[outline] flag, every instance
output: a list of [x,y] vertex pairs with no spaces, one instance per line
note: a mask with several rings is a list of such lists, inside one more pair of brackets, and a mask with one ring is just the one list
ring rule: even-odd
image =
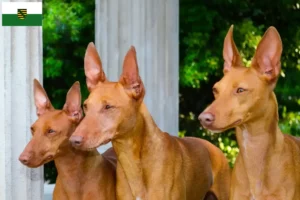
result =
[[42,2],[2,2],[2,26],[42,26]]

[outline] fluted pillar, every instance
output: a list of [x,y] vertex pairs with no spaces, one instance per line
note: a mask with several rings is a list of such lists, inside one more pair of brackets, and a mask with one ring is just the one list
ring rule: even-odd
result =
[[[31,137],[30,128],[31,123],[36,119],[35,109],[33,99],[33,79],[36,78],[42,82],[42,27],[1,27],[0,30],[0,118],[0,200],[41,200],[43,195],[43,174],[42,167],[35,169],[30,169],[22,165],[18,160],[20,154]],[[2,23],[1,14],[0,16],[0,23]],[[24,2],[30,0],[21,0]]]
[[178,134],[178,106],[179,90],[178,91],[179,78],[179,4],[178,0],[128,0],[124,1],[118,0],[96,0],[95,27],[95,43],[101,57],[104,69],[109,80],[115,81],[119,78],[122,68],[122,64],[125,54],[132,44],[136,47],[138,62],[141,76],[146,88],[146,93],[145,102],[155,121],[162,130],[174,135]]

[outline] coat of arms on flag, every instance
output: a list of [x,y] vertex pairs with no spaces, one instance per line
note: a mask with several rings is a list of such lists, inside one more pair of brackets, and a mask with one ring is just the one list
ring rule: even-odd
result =
[[18,14],[18,18],[22,20],[24,20],[27,14],[27,9],[18,9],[18,13],[16,14]]

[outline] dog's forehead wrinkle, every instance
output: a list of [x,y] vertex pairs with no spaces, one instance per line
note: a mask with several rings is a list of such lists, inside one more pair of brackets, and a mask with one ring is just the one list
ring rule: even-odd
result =
[[67,115],[63,112],[65,111],[59,110],[54,110],[56,111],[52,111],[42,116],[34,123],[34,127],[35,129],[39,129],[39,131],[44,131],[47,129],[55,127],[59,127],[67,123]]
[[106,83],[102,83],[95,88],[90,94],[89,97],[100,97],[104,95],[111,94],[113,93],[111,92],[116,92],[118,88],[116,87],[118,84],[114,82],[104,82]]
[[[85,103],[90,104],[97,104],[101,106],[101,104],[105,102],[110,103],[122,104],[128,100],[129,100],[129,98],[125,91],[125,90],[122,85],[116,82],[106,82],[108,83],[104,83],[95,88],[90,94],[88,98],[85,102]],[[115,96],[121,97],[119,98],[115,98]],[[121,100],[122,98],[122,102]]]
[[[259,78],[255,76],[253,78],[253,73],[250,69],[245,67],[244,69],[236,69],[231,72],[228,72],[228,75],[223,77],[220,81],[223,87],[230,87],[230,86],[234,88],[241,87],[247,88],[250,87],[249,82],[253,83],[254,82],[256,84]],[[251,80],[256,79],[253,81],[249,81],[250,78]]]

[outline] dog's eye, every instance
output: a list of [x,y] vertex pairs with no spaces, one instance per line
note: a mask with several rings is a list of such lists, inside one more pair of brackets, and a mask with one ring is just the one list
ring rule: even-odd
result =
[[84,110],[87,110],[87,105],[86,102],[83,106]]
[[113,106],[107,104],[105,107],[105,109],[109,109],[113,107]]
[[53,129],[49,129],[47,133],[50,134],[54,133],[55,131]]
[[241,93],[246,91],[246,89],[242,88],[238,88],[236,92],[237,93]]
[[34,135],[34,133],[35,129],[32,127],[29,129],[31,130],[31,134]]
[[218,90],[214,87],[212,90],[214,94],[217,94],[218,92]]

